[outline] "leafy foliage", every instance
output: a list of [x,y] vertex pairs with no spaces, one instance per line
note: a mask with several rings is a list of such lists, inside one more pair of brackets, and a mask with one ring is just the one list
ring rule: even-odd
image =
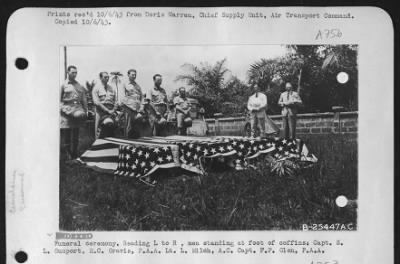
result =
[[271,172],[281,177],[293,177],[299,172],[300,168],[301,168],[299,164],[296,160],[288,159],[273,159],[271,163]]
[[247,107],[247,99],[251,94],[252,92],[248,85],[235,76],[233,76],[227,83],[221,93],[222,100],[223,100],[221,112],[225,115],[233,115],[236,113],[243,113]]
[[[303,104],[302,112],[324,112],[331,111],[332,106],[339,105],[350,111],[357,110],[358,77],[357,56],[357,45],[288,45],[286,55],[272,59],[261,58],[249,66],[247,83],[252,84],[257,82],[262,90],[268,96],[268,114],[280,114],[281,108],[277,103],[286,82],[291,82],[302,98]],[[228,77],[230,71],[226,67],[226,58],[213,65],[202,63],[198,66],[191,64],[182,65],[186,73],[177,76],[175,80],[184,80],[190,87],[190,96],[197,98],[206,110],[206,115],[211,116],[215,113],[220,112],[226,115],[232,115],[243,112],[248,99],[252,92],[248,84],[235,76]],[[339,72],[346,72],[349,76],[349,81],[344,84],[338,83],[336,77]]]
[[[348,110],[357,110],[357,93],[358,87],[357,74],[358,70],[357,65],[357,46],[353,45],[340,45],[336,46],[330,45],[292,45],[287,47],[288,51],[286,55],[282,57],[273,59],[261,59],[250,66],[248,74],[249,79],[253,82],[259,82],[269,97],[270,95],[273,99],[269,101],[272,113],[277,114],[280,109],[277,105],[277,99],[283,90],[283,86],[285,82],[290,82],[300,94],[303,100],[303,112],[320,112],[331,111],[331,107],[337,105],[343,106]],[[337,74],[342,71],[349,75],[349,82],[342,84],[338,83],[336,79]]]
[[189,91],[189,95],[194,98],[198,99],[200,103],[206,110],[206,115],[212,115],[213,113],[220,112],[222,103],[224,102],[221,96],[223,90],[226,84],[225,76],[229,71],[225,66],[226,59],[222,59],[224,60],[219,61],[213,66],[206,63],[203,63],[199,66],[191,64],[185,64],[182,66],[188,73],[181,75],[176,76],[176,81],[182,80],[186,82],[191,88]]

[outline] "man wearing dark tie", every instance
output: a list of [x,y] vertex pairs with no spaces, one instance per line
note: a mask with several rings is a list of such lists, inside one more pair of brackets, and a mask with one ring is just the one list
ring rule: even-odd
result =
[[296,116],[298,111],[298,107],[303,103],[298,93],[294,91],[291,83],[287,82],[285,86],[286,91],[281,94],[278,103],[282,108],[282,116],[284,135],[285,138],[289,138],[296,139]]

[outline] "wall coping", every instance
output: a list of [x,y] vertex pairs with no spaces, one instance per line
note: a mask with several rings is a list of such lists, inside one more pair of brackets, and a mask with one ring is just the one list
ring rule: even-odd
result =
[[[326,117],[334,117],[335,113],[333,112],[326,112],[322,113],[308,113],[298,114],[297,117],[300,118],[305,118]],[[240,117],[228,117],[218,118],[218,121],[221,122],[240,121],[244,121],[246,117],[242,116],[238,116]],[[351,112],[340,112],[340,116],[345,117],[353,117],[358,116],[358,111],[353,111]],[[271,119],[275,119],[282,118],[282,115],[271,115],[269,116]],[[206,118],[205,121],[208,122],[215,122],[215,118]]]
[[[228,117],[218,118],[218,121],[221,122],[237,121],[241,121],[245,120],[245,117],[243,116],[240,116],[236,117]],[[215,118],[206,118],[205,121],[208,122],[215,122]]]

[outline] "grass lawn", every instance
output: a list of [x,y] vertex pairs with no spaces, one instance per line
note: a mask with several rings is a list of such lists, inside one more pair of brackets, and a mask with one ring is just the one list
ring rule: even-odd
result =
[[314,167],[298,171],[293,177],[271,174],[267,163],[260,159],[261,165],[256,168],[243,171],[234,171],[218,165],[207,176],[198,176],[179,169],[158,171],[156,176],[159,182],[156,187],[149,187],[137,182],[133,179],[99,173],[77,164],[60,163],[60,230],[223,230],[300,230],[303,224],[317,224],[352,223],[355,227],[357,223],[357,214],[355,206],[340,208],[335,205],[335,200],[338,195],[343,195],[352,200],[357,200],[358,176],[357,138],[353,135],[310,135],[301,137],[312,152],[318,157],[319,161]]

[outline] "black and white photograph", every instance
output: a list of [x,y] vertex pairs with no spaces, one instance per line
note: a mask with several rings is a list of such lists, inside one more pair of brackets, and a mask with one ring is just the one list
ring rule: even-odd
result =
[[357,231],[358,185],[358,60],[359,46],[355,44],[284,44],[200,45],[64,45],[59,47],[59,125],[59,229],[66,231],[234,231],[260,230],[329,231]]
[[7,263],[221,263],[299,263],[303,264],[364,263],[390,263],[393,256],[394,156],[394,36],[392,20],[386,11],[375,7],[256,7],[178,7],[24,8],[16,10],[10,17],[7,24],[6,127],[6,163],[5,178]]

